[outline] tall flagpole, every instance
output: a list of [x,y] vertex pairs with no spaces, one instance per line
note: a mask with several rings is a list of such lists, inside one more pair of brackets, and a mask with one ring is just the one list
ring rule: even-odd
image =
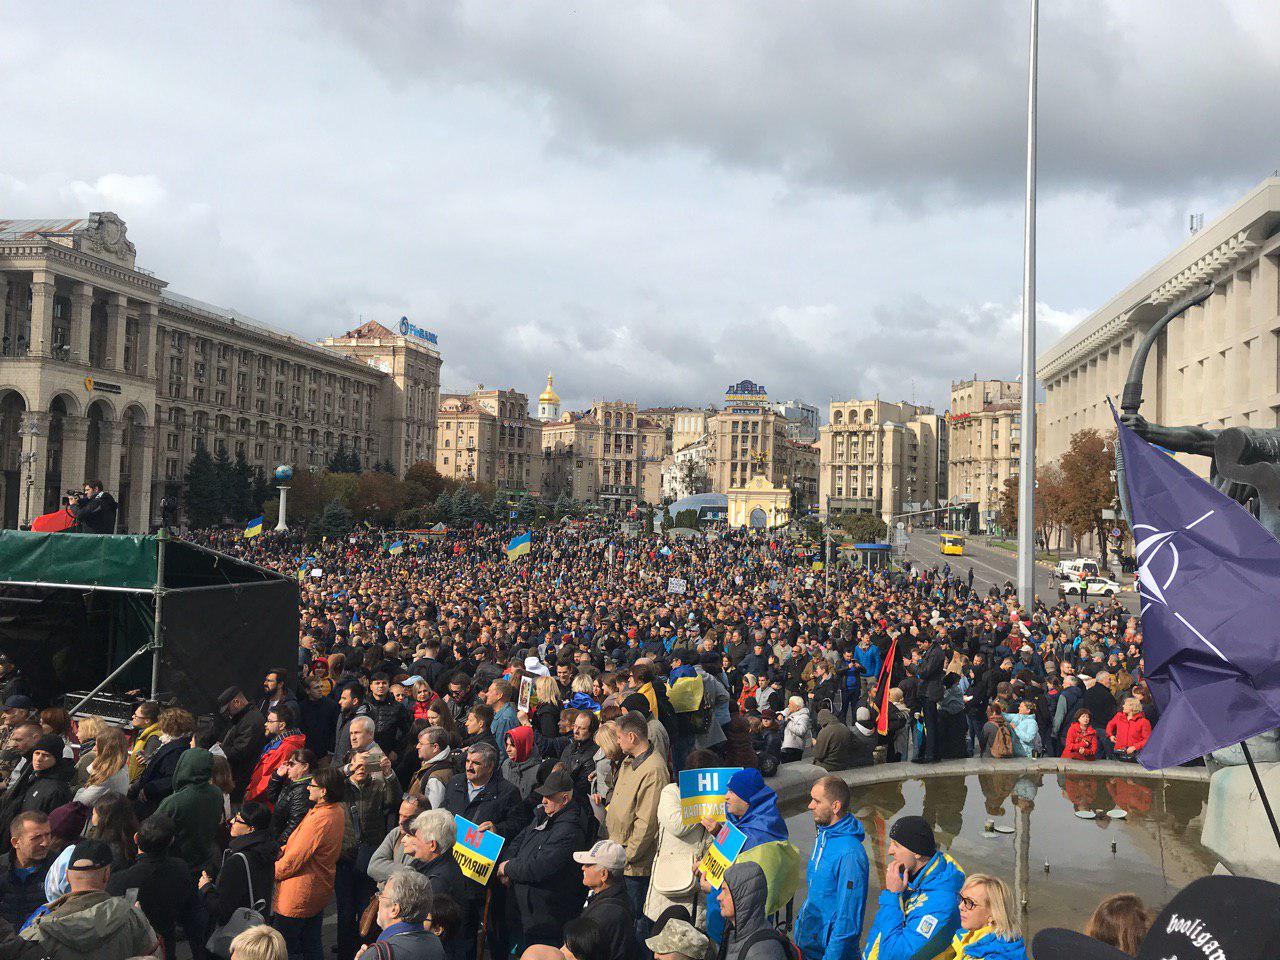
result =
[[1018,546],[1017,563],[1019,603],[1029,612],[1035,593],[1035,522],[1034,511],[1036,422],[1035,411],[1036,389],[1035,365],[1036,359],[1036,306],[1035,273],[1037,92],[1038,20],[1039,0],[1031,0],[1027,116],[1026,188],[1024,235],[1024,269],[1022,307],[1021,437],[1018,512]]

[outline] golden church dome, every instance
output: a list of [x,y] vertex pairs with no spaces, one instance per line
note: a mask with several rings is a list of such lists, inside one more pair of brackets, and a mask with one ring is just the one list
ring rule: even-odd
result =
[[553,376],[548,373],[546,389],[540,395],[538,399],[540,403],[560,404],[560,398],[553,389]]

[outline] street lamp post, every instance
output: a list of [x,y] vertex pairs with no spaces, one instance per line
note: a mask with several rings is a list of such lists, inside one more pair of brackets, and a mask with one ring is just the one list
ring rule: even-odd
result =
[[[31,496],[35,481],[35,467],[38,456],[34,449],[20,454],[20,467],[26,470],[25,493],[25,505],[23,513],[23,526],[29,525],[31,518]],[[42,435],[35,417],[24,417],[18,431],[20,436],[33,439]]]
[[1034,538],[1035,525],[1034,510],[1036,422],[1035,414],[1036,380],[1035,374],[1036,326],[1036,177],[1038,24],[1039,0],[1031,0],[1027,112],[1026,188],[1024,230],[1024,268],[1022,310],[1022,353],[1021,440],[1020,457],[1017,566],[1019,603],[1028,611],[1034,600],[1035,543]]

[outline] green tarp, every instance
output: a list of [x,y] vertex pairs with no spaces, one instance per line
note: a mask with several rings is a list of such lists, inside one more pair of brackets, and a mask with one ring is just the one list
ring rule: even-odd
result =
[[[0,532],[0,583],[43,583],[85,588],[109,587],[151,591],[156,581],[157,536],[45,533],[5,530]],[[165,547],[165,586],[169,589],[266,581],[281,579],[280,575],[171,537]]]

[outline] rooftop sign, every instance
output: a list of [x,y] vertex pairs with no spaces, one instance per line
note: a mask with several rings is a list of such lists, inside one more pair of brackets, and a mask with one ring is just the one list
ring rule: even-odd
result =
[[438,345],[438,339],[436,334],[413,324],[405,317],[401,317],[398,328],[400,335],[413,337],[434,345]]

